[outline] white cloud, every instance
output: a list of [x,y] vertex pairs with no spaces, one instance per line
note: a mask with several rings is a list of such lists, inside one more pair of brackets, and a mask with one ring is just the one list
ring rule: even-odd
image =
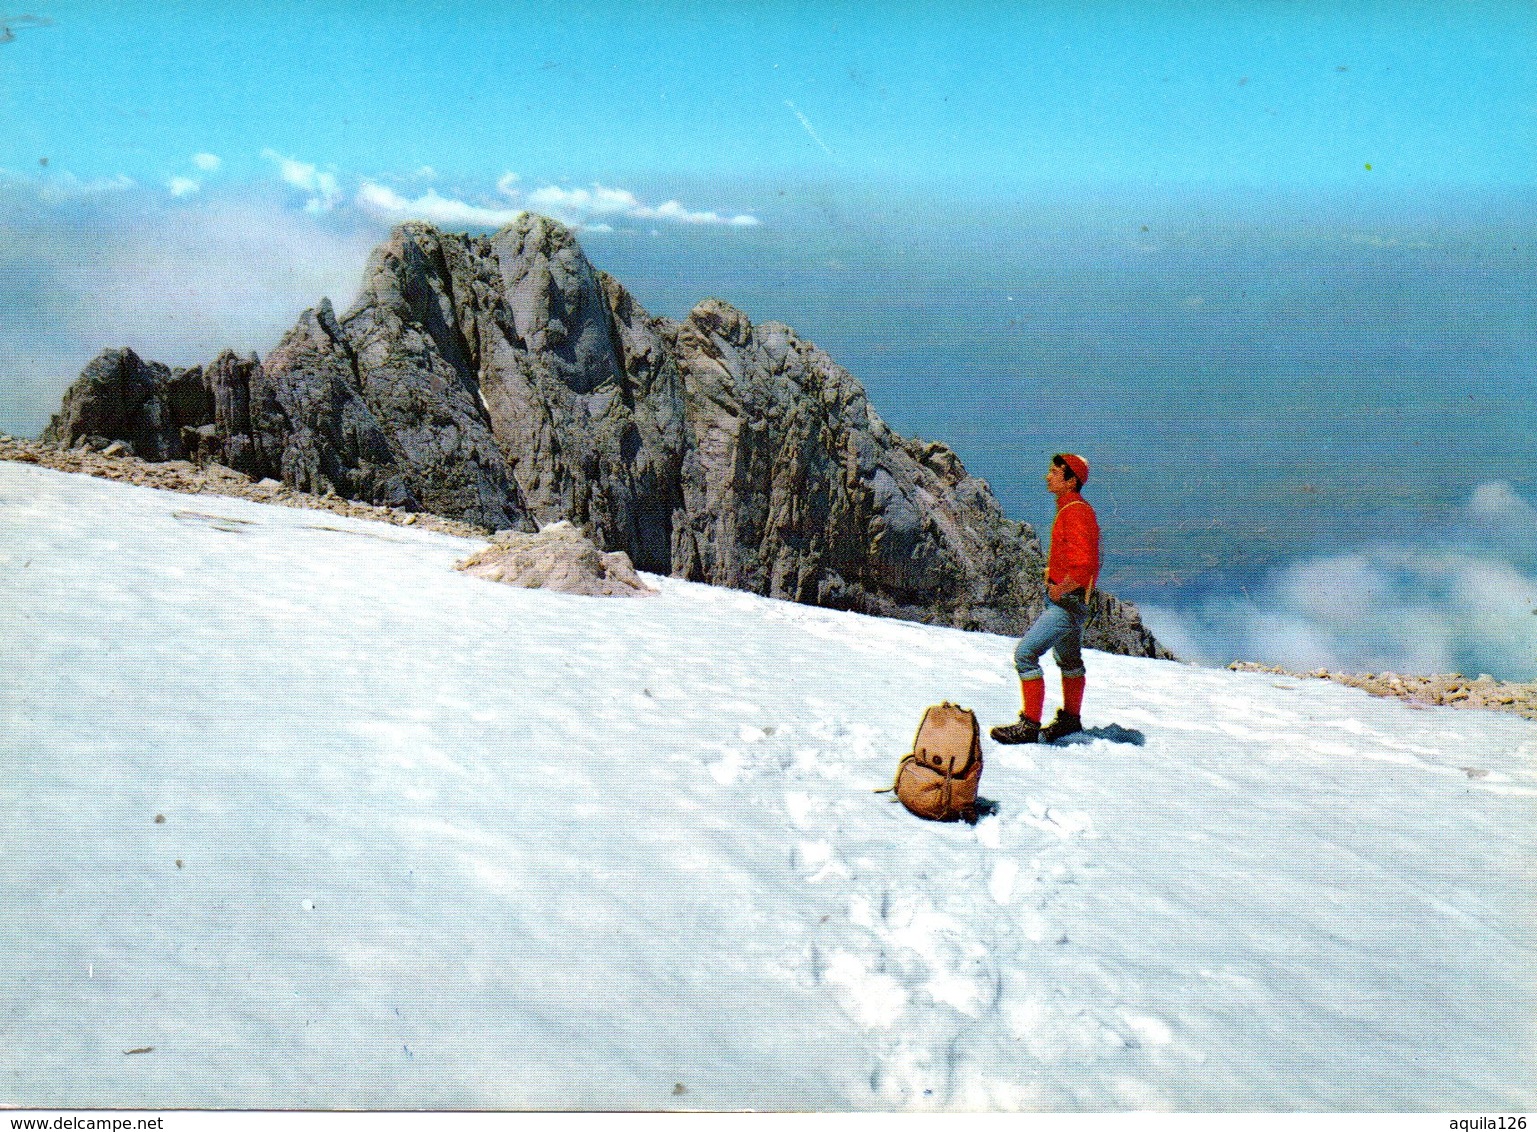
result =
[[[646,205],[629,190],[606,187],[595,182],[592,187],[568,189],[546,185],[523,196],[529,208],[569,224],[586,225],[608,218],[623,218],[697,225],[757,226],[757,217],[743,214],[727,217],[713,211],[690,210],[674,199],[657,206]],[[518,195],[504,177],[499,186],[507,195]]]
[[526,201],[531,209],[569,223],[580,223],[591,218],[625,215],[641,207],[638,199],[626,190],[604,188],[601,184],[590,188],[563,189],[555,186],[545,186],[527,194]]
[[[433,188],[412,199],[385,185],[373,180],[363,180],[352,200],[364,213],[386,221],[421,220],[439,224],[497,228],[515,220],[526,211],[536,211],[586,232],[612,232],[612,220],[620,219],[702,226],[754,227],[761,222],[749,214],[723,215],[715,211],[689,209],[675,199],[656,205],[647,204],[630,191],[594,183],[590,188],[565,188],[549,185],[527,192],[520,188],[520,175],[507,171],[497,180],[497,191],[520,207],[501,209],[478,205],[440,194]],[[262,157],[276,164],[282,181],[309,194],[305,207],[312,213],[329,212],[342,201],[343,193],[336,174],[320,170],[316,165],[268,149],[263,150]],[[430,180],[439,176],[429,165],[417,170],[414,178]]]
[[280,176],[285,182],[310,194],[310,198],[306,203],[306,210],[315,213],[329,211],[342,198],[338,178],[332,173],[320,170],[316,165],[283,155],[269,148],[263,150],[261,156],[277,165]]
[[46,184],[38,190],[38,197],[43,202],[53,204],[93,197],[124,193],[137,187],[136,182],[122,173],[109,177],[82,181],[73,174],[65,172],[51,176]]
[[1479,485],[1474,491],[1469,502],[1470,510],[1479,515],[1504,516],[1515,516],[1527,522],[1537,518],[1537,509],[1520,497],[1509,483],[1504,481],[1490,481]]
[[25,317],[0,320],[0,431],[33,436],[58,407],[60,396],[84,365],[106,347],[126,346],[170,366],[206,363],[224,348],[267,353],[294,324],[301,311],[329,295],[339,312],[352,303],[377,232],[283,206],[278,193],[254,194],[208,186],[174,210],[161,207],[165,192],[159,185],[123,188],[112,182],[112,192],[60,200],[37,182],[0,179],[0,213],[16,224],[0,242],[0,310],[25,312]]
[[507,172],[497,181],[498,192],[520,207],[501,209],[476,205],[441,195],[432,189],[411,200],[388,186],[365,180],[354,199],[359,208],[374,217],[391,222],[414,219],[447,225],[498,227],[514,221],[526,211],[534,211],[590,233],[613,232],[615,220],[626,219],[696,225],[756,226],[760,221],[749,215],[723,216],[713,211],[690,210],[674,199],[657,206],[647,205],[631,191],[595,184],[588,188],[563,188],[549,185],[525,192],[516,173]]
[[724,224],[734,226],[756,226],[759,222],[756,218],[745,214],[729,217],[723,217],[713,211],[690,211],[685,209],[676,200],[668,201],[654,209],[643,208],[632,214],[638,218],[669,220],[689,224]]
[[174,197],[183,197],[199,192],[202,183],[194,179],[182,176],[172,177],[165,185]]
[[1519,496],[1507,481],[1493,481],[1480,484],[1472,494],[1468,509],[1474,521],[1482,526],[1493,527],[1509,533],[1537,534],[1537,508]]
[[358,206],[375,217],[391,222],[421,220],[437,224],[482,227],[500,227],[514,221],[524,213],[521,209],[492,209],[441,196],[433,189],[413,200],[407,199],[386,186],[365,180],[355,199]]
[[222,165],[221,158],[211,153],[203,152],[194,155],[191,160],[198,169],[204,172],[216,172]]

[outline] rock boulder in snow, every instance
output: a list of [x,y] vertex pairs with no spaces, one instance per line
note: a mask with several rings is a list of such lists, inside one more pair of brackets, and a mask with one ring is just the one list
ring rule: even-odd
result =
[[621,551],[603,552],[570,523],[558,522],[533,535],[514,531],[499,532],[494,542],[456,565],[457,569],[482,578],[514,586],[590,596],[648,596],[657,593],[639,578],[628,555]]

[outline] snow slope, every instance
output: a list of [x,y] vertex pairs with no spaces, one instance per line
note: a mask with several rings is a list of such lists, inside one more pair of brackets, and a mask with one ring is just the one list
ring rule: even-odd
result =
[[1414,709],[1336,685],[1091,654],[1086,737],[1054,748],[986,748],[982,792],[998,809],[974,827],[920,823],[882,793],[925,705],[949,697],[997,724],[1018,710],[1008,640],[798,606],[663,578],[649,600],[585,598],[502,587],[452,570],[476,542],[224,498],[179,495],[0,463],[0,900],[0,1104],[46,1107],[1357,1109],[1534,1108],[1533,863],[1537,858],[1537,723],[1490,713]]

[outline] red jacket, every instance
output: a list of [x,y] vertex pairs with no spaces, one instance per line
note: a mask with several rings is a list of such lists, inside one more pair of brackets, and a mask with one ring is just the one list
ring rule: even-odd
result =
[[1057,512],[1052,526],[1046,576],[1047,583],[1070,582],[1070,589],[1080,587],[1088,594],[1095,584],[1100,568],[1100,532],[1093,508],[1076,492],[1068,491],[1057,498]]

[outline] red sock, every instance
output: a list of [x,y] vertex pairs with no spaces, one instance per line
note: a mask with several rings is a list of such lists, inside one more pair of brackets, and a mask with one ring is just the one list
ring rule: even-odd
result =
[[1063,676],[1062,683],[1064,711],[1077,716],[1080,712],[1085,688],[1086,677],[1082,676],[1075,677]]
[[1021,679],[1021,686],[1023,705],[1023,714],[1025,718],[1038,724],[1041,718],[1044,701],[1044,680],[1038,677],[1033,679]]

